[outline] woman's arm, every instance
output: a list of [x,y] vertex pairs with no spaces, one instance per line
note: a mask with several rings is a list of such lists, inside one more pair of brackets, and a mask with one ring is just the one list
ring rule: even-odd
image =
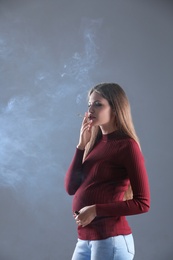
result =
[[79,142],[77,146],[76,152],[73,159],[71,164],[66,174],[65,181],[65,186],[66,190],[69,195],[74,195],[76,191],[79,187],[82,181],[82,164],[85,147],[86,145],[89,141],[91,137],[92,120],[88,120],[88,113],[85,113],[85,115],[83,119],[80,131]]
[[82,162],[83,158],[84,150],[81,150],[77,148],[75,154],[71,163],[66,173],[65,180],[65,188],[68,194],[70,195],[74,195],[76,191],[79,187],[82,181]]
[[120,157],[121,155],[120,161],[121,159],[126,170],[132,188],[133,194],[133,199],[128,200],[124,201],[116,201],[115,203],[103,204],[96,204],[96,212],[97,216],[125,216],[137,214],[144,213],[148,211],[150,207],[150,194],[148,178],[146,169],[143,156],[141,152],[137,143],[133,140],[129,139],[124,148],[121,151]]

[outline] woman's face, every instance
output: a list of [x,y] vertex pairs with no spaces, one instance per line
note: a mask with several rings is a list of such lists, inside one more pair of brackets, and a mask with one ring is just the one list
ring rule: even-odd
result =
[[91,121],[92,119],[92,125],[97,125],[101,127],[101,129],[108,131],[108,132],[113,131],[116,129],[115,124],[115,117],[114,113],[107,100],[101,96],[101,95],[96,92],[94,92],[90,95],[88,103],[88,116]]

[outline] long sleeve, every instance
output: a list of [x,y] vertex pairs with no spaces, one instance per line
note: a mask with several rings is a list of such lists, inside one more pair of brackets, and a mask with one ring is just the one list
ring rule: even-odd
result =
[[[96,209],[97,217],[88,225],[84,227],[78,226],[78,235],[80,239],[87,240],[93,240],[104,239],[111,236],[115,236],[121,234],[131,234],[131,229],[126,219],[126,216],[143,213],[148,211],[150,206],[150,194],[147,173],[143,156],[138,145],[134,140],[119,132],[116,131],[106,135],[102,135],[101,138],[83,161],[83,151],[77,149],[70,166],[66,174],[65,183],[66,191],[71,195],[73,195],[72,211],[80,210],[86,206],[96,205]],[[125,201],[123,201],[124,193],[127,189],[130,183],[133,191],[133,199]]]
[[133,199],[125,201],[116,201],[115,203],[99,204],[96,205],[97,216],[125,216],[143,213],[148,211],[150,207],[150,194],[149,187],[148,178],[145,165],[143,156],[136,142],[129,140],[125,148],[120,151],[120,160],[124,165],[126,171],[132,188],[133,194]]
[[68,194],[70,195],[74,195],[76,191],[80,185],[82,181],[82,162],[83,158],[84,150],[81,150],[76,148],[76,151],[71,163],[67,171],[65,178],[65,188]]

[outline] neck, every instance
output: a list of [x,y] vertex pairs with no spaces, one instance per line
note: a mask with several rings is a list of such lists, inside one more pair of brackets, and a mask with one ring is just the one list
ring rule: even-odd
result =
[[103,135],[111,133],[117,130],[117,127],[113,127],[112,125],[112,127],[100,126],[101,131]]

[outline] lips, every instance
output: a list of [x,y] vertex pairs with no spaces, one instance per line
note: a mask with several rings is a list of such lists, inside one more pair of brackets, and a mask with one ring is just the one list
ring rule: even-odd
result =
[[89,115],[88,118],[90,120],[92,120],[96,118],[92,115]]

